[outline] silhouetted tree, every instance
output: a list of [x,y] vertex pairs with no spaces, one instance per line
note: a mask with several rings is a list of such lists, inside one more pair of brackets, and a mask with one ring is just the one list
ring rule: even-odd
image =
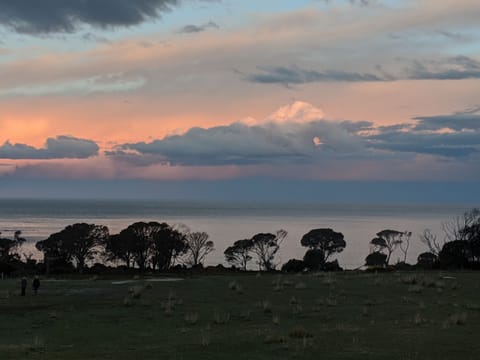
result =
[[136,264],[143,272],[146,268],[150,259],[154,233],[157,229],[159,223],[153,222],[149,223],[143,222],[137,222],[130,225],[125,229],[120,232],[120,238],[124,239],[128,239],[128,244],[131,246],[130,251]]
[[135,240],[131,233],[127,231],[123,231],[118,234],[113,234],[107,238],[104,245],[105,249],[105,256],[106,260],[110,261],[114,261],[118,260],[123,261],[128,269],[133,265],[134,259],[134,252]]
[[66,259],[75,263],[79,272],[82,273],[87,260],[92,260],[97,253],[100,245],[104,244],[109,235],[108,229],[106,226],[82,223],[79,223],[68,226],[58,233],[53,234],[47,239],[43,241],[37,242],[36,246],[38,250],[42,251],[48,257],[52,256]]
[[333,254],[342,252],[346,246],[346,243],[344,239],[344,235],[329,228],[321,228],[319,229],[314,229],[310,231],[302,237],[301,242],[301,246],[307,247],[311,250],[319,250],[316,252],[311,254],[311,255],[315,254],[315,259],[320,259],[320,255],[322,255],[321,264],[318,265],[322,268]]
[[69,271],[74,268],[72,262],[71,257],[67,250],[63,245],[63,239],[56,233],[49,236],[46,240],[38,241],[35,245],[37,250],[43,253],[43,261],[45,265],[45,271],[47,275],[53,270]]
[[441,242],[437,240],[437,235],[433,233],[430,229],[425,229],[421,235],[420,236],[420,241],[426,245],[428,249],[429,252],[437,256],[437,258],[442,248],[445,243],[445,239],[442,244]]
[[464,212],[463,216],[454,218],[452,221],[443,223],[443,228],[447,241],[443,246],[439,254],[440,263],[444,266],[454,267],[466,267],[477,266],[480,262],[480,210],[475,209]]
[[469,268],[469,260],[471,257],[470,246],[466,241],[462,240],[453,240],[455,241],[450,241],[445,244],[440,252],[439,256],[439,260],[442,267],[447,268]]
[[[9,262],[14,259],[19,259],[20,257],[18,252],[20,248],[26,240],[21,237],[21,231],[15,231],[13,239],[3,238],[0,237],[0,262],[4,263]],[[0,236],[2,234],[0,231]]]
[[20,237],[21,233],[20,231],[15,231],[13,239],[3,238],[2,239],[0,231],[0,273],[10,273],[23,264],[21,262],[21,257],[19,251],[22,245],[26,240]]
[[165,223],[151,222],[136,222],[120,232],[119,237],[120,240],[126,240],[125,248],[120,252],[126,253],[126,247],[128,252],[142,272],[150,263],[153,269],[164,270],[168,269],[173,264],[173,260],[180,254],[185,251],[185,236],[181,233]]
[[226,261],[233,265],[238,267],[245,271],[246,271],[248,262],[252,259],[251,255],[252,249],[253,244],[251,239],[245,239],[241,240],[235,241],[233,245],[227,248],[224,252],[225,258],[226,256]]
[[166,223],[157,224],[157,230],[153,233],[152,254],[152,263],[153,269],[157,269],[163,271],[167,270],[174,265],[176,258],[186,252],[187,250],[186,236],[182,233],[176,230]]
[[385,251],[387,252],[386,265],[389,265],[390,259],[392,254],[398,247],[403,241],[404,237],[406,233],[394,230],[383,230],[377,233],[377,237],[371,240],[370,244],[372,245],[374,252],[380,252]]
[[274,259],[279,249],[282,242],[285,238],[287,236],[287,232],[284,230],[280,230],[275,233],[277,234],[265,233],[260,233],[253,236],[251,240],[252,242],[252,251],[257,257],[257,262],[259,266],[260,270],[269,271],[275,269],[276,265],[274,262]]
[[214,243],[208,240],[210,236],[205,232],[189,232],[186,236],[186,243],[187,253],[186,264],[192,266],[196,266],[203,263],[203,261],[208,254],[214,251]]
[[404,255],[403,262],[404,263],[406,263],[407,259],[408,252],[410,245],[410,239],[412,235],[412,232],[406,231],[403,234],[403,238],[401,243],[399,245],[400,249]]

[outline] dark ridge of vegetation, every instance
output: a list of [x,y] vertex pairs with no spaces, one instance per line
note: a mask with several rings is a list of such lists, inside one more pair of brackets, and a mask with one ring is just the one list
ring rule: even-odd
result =
[[[0,271],[2,275],[77,273],[129,272],[203,271],[205,258],[215,249],[206,232],[193,232],[185,226],[174,227],[166,223],[152,222],[136,222],[116,234],[110,234],[107,226],[92,224],[76,223],[36,243],[36,248],[43,253],[43,261],[37,261],[30,255],[21,254],[21,249],[25,239],[21,237],[21,231],[16,231],[12,239],[0,237]],[[473,209],[443,224],[444,237],[442,241],[427,228],[419,238],[426,246],[429,251],[419,254],[415,266],[406,263],[412,232],[387,229],[378,232],[370,242],[370,252],[365,259],[367,269],[379,270],[442,269],[480,269],[480,210]],[[322,271],[337,271],[342,270],[337,260],[331,258],[344,250],[347,244],[342,233],[326,228],[312,229],[301,238],[300,244],[308,249],[302,259],[290,259],[280,269],[287,272]],[[224,251],[225,259],[231,265],[230,271],[246,271],[253,260],[259,271],[278,271],[279,265],[276,256],[284,239],[289,235],[284,229],[273,233],[259,233],[250,238],[236,241]],[[393,265],[389,263],[394,252],[402,252],[403,261]],[[228,270],[222,265],[207,268],[211,271]]]

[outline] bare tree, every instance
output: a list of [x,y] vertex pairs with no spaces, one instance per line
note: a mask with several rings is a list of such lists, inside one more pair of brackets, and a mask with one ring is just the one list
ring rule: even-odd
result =
[[470,232],[465,230],[480,224],[480,210],[475,208],[474,209],[464,212],[463,216],[458,216],[450,221],[444,222],[442,224],[442,229],[444,232],[446,241],[453,241],[458,240],[465,241],[469,241]]
[[429,252],[433,254],[438,257],[441,250],[445,242],[445,238],[442,243],[437,239],[437,235],[433,233],[430,229],[425,229],[421,235],[418,237],[420,237],[420,241],[427,246]]
[[408,252],[410,244],[410,239],[412,235],[412,232],[406,231],[403,234],[403,240],[399,245],[400,248],[404,255],[404,257],[403,262],[406,263],[407,259]]
[[207,255],[213,251],[214,251],[214,243],[208,240],[210,236],[205,232],[191,232],[186,235],[186,243],[187,251],[185,263],[191,266],[195,266],[201,264]]

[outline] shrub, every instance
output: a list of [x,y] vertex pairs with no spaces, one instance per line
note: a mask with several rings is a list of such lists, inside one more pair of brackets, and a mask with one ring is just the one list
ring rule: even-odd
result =
[[249,310],[243,310],[240,314],[240,318],[245,321],[249,321],[251,318],[251,311]]
[[274,335],[270,334],[265,336],[264,341],[265,344],[284,344],[288,342],[287,338],[284,336]]
[[230,320],[231,316],[230,317],[230,313],[221,313],[215,312],[214,315],[214,323],[219,325],[223,324],[227,324]]
[[375,268],[378,267],[382,268],[385,267],[387,259],[387,255],[380,252],[373,252],[366,257],[365,262],[366,262],[366,266]]
[[297,327],[292,328],[289,333],[289,337],[299,339],[310,338],[314,337],[314,335],[306,330],[304,327],[300,326],[295,326]]
[[437,261],[438,261],[438,257],[434,254],[430,252],[425,252],[420,254],[417,258],[417,267],[419,267],[425,269],[432,269]]
[[339,264],[338,260],[333,260],[335,261],[327,262],[325,263],[324,270],[327,271],[342,271],[343,269]]
[[444,321],[443,326],[444,328],[448,328],[451,325],[465,325],[467,321],[467,313],[457,313],[451,315]]
[[185,314],[184,319],[187,324],[194,325],[198,322],[198,319],[199,317],[197,312],[191,312],[193,313],[189,313]]
[[418,293],[416,294],[422,293],[423,289],[423,287],[419,285],[413,285],[408,288],[408,292],[413,293]]
[[300,304],[296,304],[292,306],[292,314],[295,315],[299,315],[303,314],[303,308]]
[[261,301],[260,305],[263,311],[263,312],[267,313],[271,313],[272,311],[270,302],[268,300],[265,300]]
[[316,271],[324,269],[325,262],[325,254],[322,250],[318,249],[310,249],[305,253],[304,257],[303,262],[306,268],[311,271]]
[[296,259],[291,259],[281,267],[282,272],[288,272],[295,273],[302,272],[306,267],[304,261]]
[[141,286],[140,286],[136,285],[138,286],[133,286],[129,288],[129,294],[135,299],[139,299],[141,296],[144,288]]
[[303,290],[307,288],[307,284],[303,282],[299,282],[295,285],[295,289],[299,290]]

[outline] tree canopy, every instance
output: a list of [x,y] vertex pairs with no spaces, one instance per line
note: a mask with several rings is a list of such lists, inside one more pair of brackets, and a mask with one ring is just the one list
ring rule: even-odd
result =
[[[185,235],[166,223],[152,222],[137,222],[122,230],[119,234],[115,235],[107,241],[107,249],[112,257],[126,262],[127,266],[134,263],[143,271],[150,265],[153,269],[165,270],[171,267],[174,261],[178,256],[186,251]],[[122,243],[116,243],[117,241]]]
[[404,240],[404,236],[411,236],[411,232],[402,232],[395,230],[386,229],[381,231],[376,234],[376,237],[371,240],[370,243],[372,246],[374,252],[380,252],[387,251],[387,256],[385,261],[387,266],[389,264],[392,253],[401,245]]
[[346,246],[346,241],[344,240],[344,236],[341,232],[337,232],[329,228],[321,228],[317,229],[314,229],[310,231],[302,237],[301,242],[301,246],[307,247],[311,250],[318,250],[322,252],[315,252],[317,259],[320,254],[323,254],[322,264],[325,264],[328,260],[333,254],[342,252]]
[[75,264],[79,272],[83,272],[86,262],[93,259],[98,252],[98,247],[103,244],[109,235],[109,231],[106,226],[83,223],[77,223],[68,226],[60,232],[50,235],[48,239],[37,242],[36,246],[38,250],[42,251],[46,259],[51,258],[59,258]]
[[252,259],[251,253],[253,244],[251,239],[244,239],[235,241],[233,245],[227,248],[224,252],[225,257],[227,262],[242,269],[242,270],[246,271],[248,262]]

